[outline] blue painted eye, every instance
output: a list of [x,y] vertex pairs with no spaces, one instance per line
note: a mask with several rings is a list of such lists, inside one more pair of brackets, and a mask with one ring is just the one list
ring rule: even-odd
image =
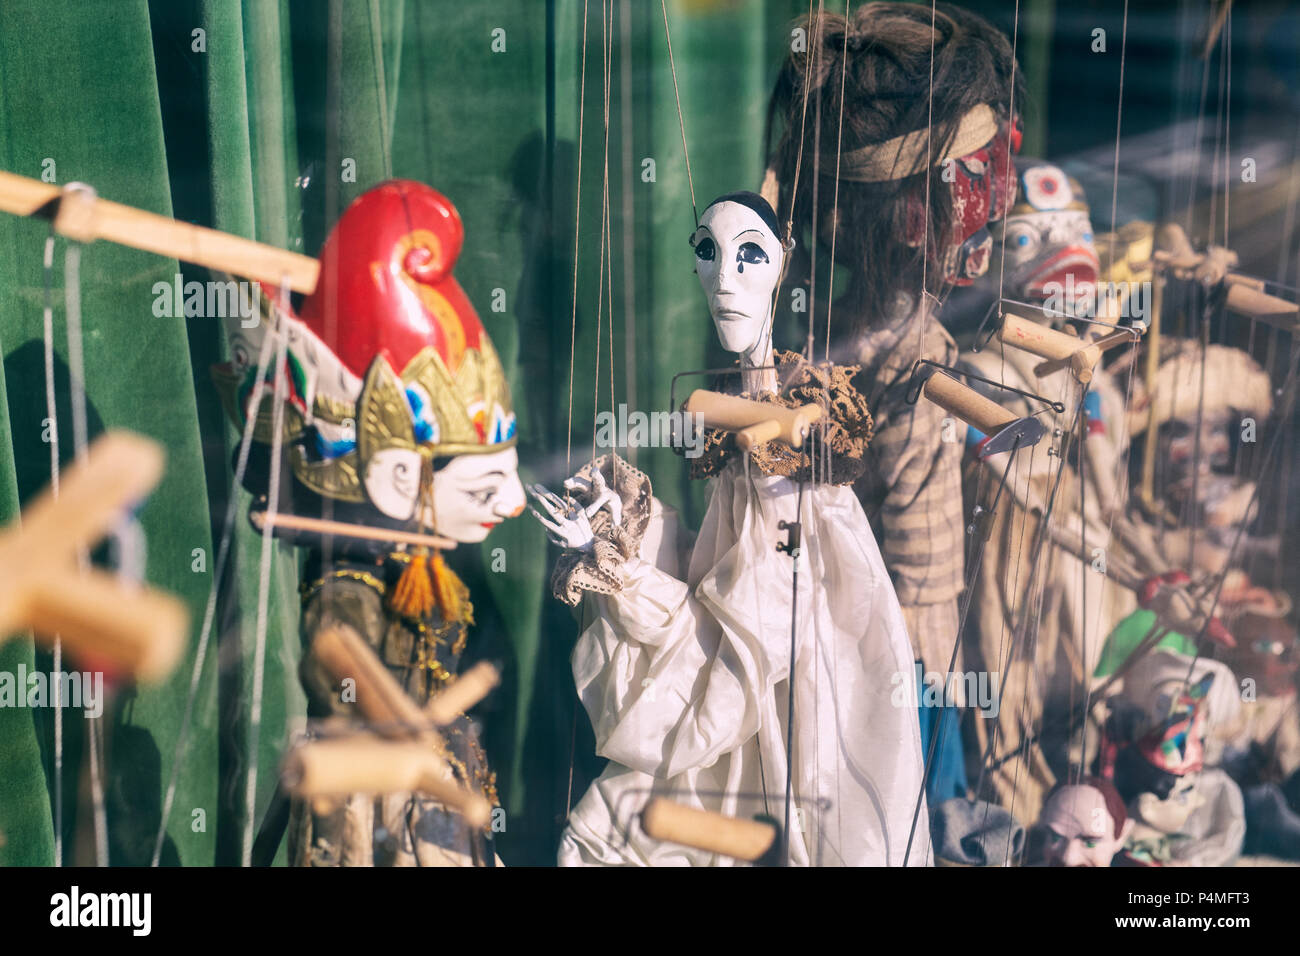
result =
[[757,264],[770,262],[769,258],[765,251],[757,243],[751,242],[747,242],[742,244],[738,252],[737,260],[741,263]]
[[1028,235],[1022,234],[1016,237],[1017,246],[1018,245],[1022,247],[1029,245],[1030,239]]
[[712,239],[708,238],[703,238],[695,246],[695,254],[697,258],[703,261],[710,261],[714,260],[716,252],[716,248]]

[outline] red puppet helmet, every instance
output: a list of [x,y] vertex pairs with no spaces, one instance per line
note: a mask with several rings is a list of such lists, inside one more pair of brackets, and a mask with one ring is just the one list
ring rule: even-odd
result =
[[[285,316],[289,389],[285,436],[294,441],[290,459],[297,479],[321,495],[340,500],[371,503],[390,517],[407,518],[415,504],[409,475],[433,458],[498,451],[515,443],[515,417],[502,365],[478,316],[452,272],[465,236],[462,221],[453,204],[436,190],[412,181],[392,180],[367,191],[349,206],[323,243],[318,284],[296,313]],[[253,330],[231,327],[236,418],[241,420],[252,385],[254,358],[274,321],[278,290],[265,288],[262,325]],[[269,440],[269,404],[260,409],[258,438]]]

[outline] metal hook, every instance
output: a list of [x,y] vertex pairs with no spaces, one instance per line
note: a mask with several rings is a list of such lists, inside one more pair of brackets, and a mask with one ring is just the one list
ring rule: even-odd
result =
[[912,380],[905,395],[906,403],[914,405],[919,398],[923,380],[918,380],[919,366],[924,364],[953,375],[981,382],[1005,391],[1009,391],[1038,402],[1051,408],[1059,414],[1064,414],[1066,410],[1065,403],[1058,401],[1054,401],[1032,392],[1013,387],[978,375],[974,373],[947,366],[933,360],[919,359],[913,366],[911,374]]

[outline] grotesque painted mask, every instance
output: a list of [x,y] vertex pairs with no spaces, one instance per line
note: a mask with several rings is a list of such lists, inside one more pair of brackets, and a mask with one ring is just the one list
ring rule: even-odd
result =
[[[1044,850],[1046,863],[1053,866],[1074,867],[1108,867],[1133,828],[1133,821],[1127,819],[1122,802],[1109,784],[1100,783],[1063,786],[1055,791],[1045,804],[1039,822],[1048,832]],[[1112,794],[1109,800],[1102,786],[1110,787]]]
[[[232,364],[217,374],[227,387],[228,407],[242,425],[255,375],[256,357],[278,316],[287,337],[286,373],[289,384],[284,435],[295,475],[303,485],[325,498],[367,504],[389,519],[420,524],[460,541],[481,541],[490,526],[522,510],[525,498],[516,474],[515,419],[503,368],[477,315],[452,273],[463,239],[463,226],[455,207],[437,191],[412,181],[389,181],[365,193],[346,210],[323,245],[318,285],[296,313],[281,314],[276,289],[265,290],[262,324],[250,330],[231,323]],[[257,438],[270,441],[271,407],[267,400],[258,414]]]
[[1002,123],[997,136],[979,149],[953,160],[943,175],[951,181],[951,193],[955,216],[955,232],[941,262],[946,281],[956,285],[969,285],[988,270],[993,240],[988,225],[1003,218],[1015,199],[1017,184],[1012,155],[1019,148],[1020,136],[1018,128]]
[[1067,307],[1072,310],[1079,303],[1094,298],[1100,265],[1094,243],[1089,211],[1078,183],[1057,167],[1044,163],[1023,160],[1019,163],[1020,201],[1011,207],[1004,222],[994,228],[995,250],[1004,250],[1005,285],[1012,297],[1031,302],[1044,301],[1055,293],[1064,294]]
[[785,253],[777,234],[778,229],[775,215],[765,200],[753,193],[734,193],[717,199],[702,213],[699,226],[692,237],[698,277],[705,293],[718,336],[723,348],[730,352],[748,354],[759,351],[770,335],[774,291],[779,283]]

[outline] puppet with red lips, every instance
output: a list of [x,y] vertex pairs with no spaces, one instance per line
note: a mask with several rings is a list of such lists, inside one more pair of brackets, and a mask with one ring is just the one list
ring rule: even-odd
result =
[[1003,256],[1002,280],[1007,297],[1033,303],[1045,302],[1054,295],[1064,295],[1066,311],[1094,296],[1101,265],[1094,244],[1089,210],[1078,182],[1058,167],[1041,161],[1020,159],[1017,163],[1021,185],[1019,199],[1008,212],[1004,221],[994,227],[995,247]]
[[[317,288],[295,309],[265,289],[262,320],[252,328],[228,321],[233,362],[214,371],[229,411],[241,427],[247,417],[261,348],[277,322],[285,336],[284,457],[287,467],[278,510],[360,526],[436,534],[456,542],[479,543],[494,525],[522,511],[525,496],[517,475],[515,418],[504,370],[477,313],[452,273],[465,236],[460,216],[447,198],[424,184],[395,179],[372,188],[349,206],[324,242]],[[474,621],[468,590],[436,551],[350,537],[284,531],[308,551],[301,585],[303,657],[300,668],[310,718],[357,717],[356,704],[342,700],[337,681],[313,652],[316,635],[336,623],[348,625],[368,643],[407,693],[422,707],[444,690],[458,672]],[[356,794],[328,809],[296,803],[289,832],[290,859],[296,865],[494,865],[490,836],[434,801],[410,792],[378,796]],[[464,714],[444,729],[448,762],[461,782],[495,799],[494,778],[478,742],[478,725]],[[259,446],[246,482],[255,494],[266,489],[266,444],[272,440],[273,397],[270,374],[253,435]]]

